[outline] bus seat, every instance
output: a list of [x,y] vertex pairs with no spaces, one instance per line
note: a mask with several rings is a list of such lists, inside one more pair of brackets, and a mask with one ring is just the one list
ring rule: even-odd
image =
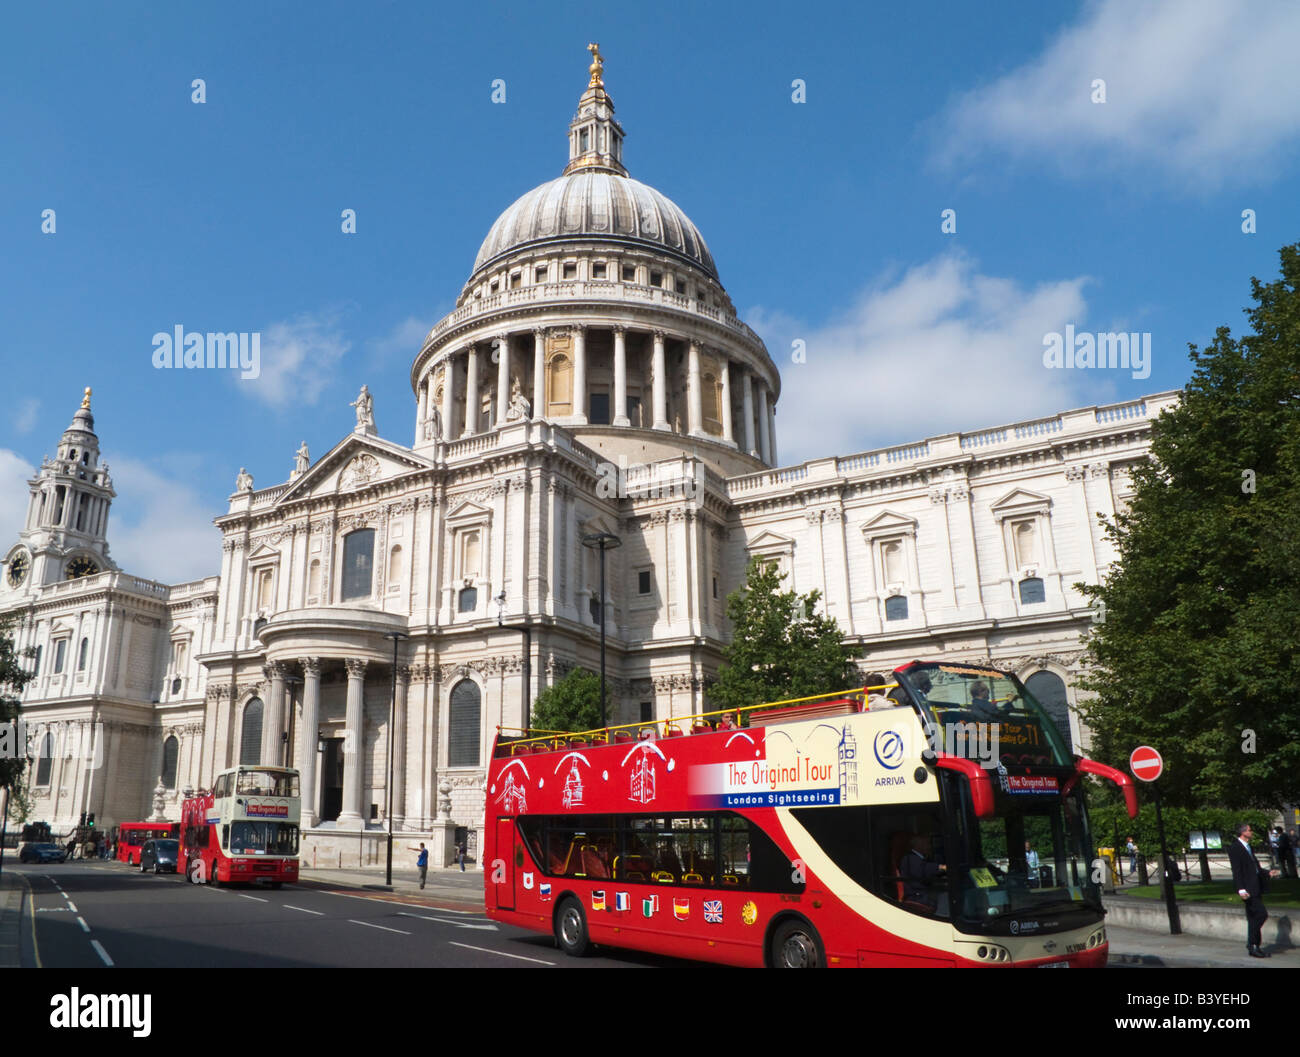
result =
[[624,743],[631,742],[633,739],[632,733],[625,731],[617,731],[615,734],[615,743]]
[[656,883],[669,884],[676,883],[676,877],[670,871],[664,870],[654,870],[651,876],[652,881]]
[[694,872],[683,874],[682,881],[683,884],[694,884],[701,885],[704,883],[704,879],[702,875]]
[[721,878],[722,885],[732,887],[740,887],[740,878],[735,874],[723,874]]
[[712,733],[712,728],[706,723],[697,723],[691,726],[691,734],[695,734]]
[[593,845],[588,844],[583,846],[581,850],[581,857],[585,876],[595,879],[605,880],[609,879],[609,872],[605,861],[597,848]]

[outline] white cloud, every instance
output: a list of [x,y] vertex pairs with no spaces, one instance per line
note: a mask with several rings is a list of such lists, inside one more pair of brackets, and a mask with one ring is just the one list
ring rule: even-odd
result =
[[20,404],[14,417],[13,424],[14,430],[20,434],[26,434],[32,431],[38,419],[41,400],[34,398],[26,398]]
[[0,555],[4,554],[15,543],[25,524],[30,493],[26,482],[35,475],[36,469],[13,450],[0,449]]
[[290,404],[311,406],[334,380],[336,369],[351,346],[339,328],[338,312],[327,311],[322,313],[301,315],[291,320],[272,323],[261,331],[261,377],[236,382],[241,391],[247,391],[274,407],[281,408]]
[[[1300,35],[1300,6],[1285,0],[1245,4],[1210,0],[1164,0],[1136,5],[1128,0],[1102,0],[1085,6],[1081,21],[1064,29],[1038,57],[992,82],[957,97],[936,122],[935,157],[953,164],[988,150],[1003,150],[1019,157],[1033,157],[1086,180],[1112,170],[1154,171],[1208,188],[1230,179],[1249,179],[1296,145],[1300,135],[1300,95],[1295,86],[1296,50]],[[1095,79],[1105,80],[1106,103],[1092,102],[1092,86]]]
[[203,504],[192,481],[202,479],[198,472],[175,476],[156,463],[121,456],[113,460],[110,468],[116,493],[109,522],[110,553],[118,566],[128,573],[167,583],[180,583],[220,573],[220,536],[212,521],[216,512]]
[[[746,317],[766,339],[783,380],[777,415],[778,458],[784,465],[834,454],[846,454],[960,430],[969,430],[1050,414],[1080,402],[1070,390],[1079,373],[1043,367],[1044,335],[1083,321],[1086,309],[1083,276],[1025,287],[1013,280],[979,274],[969,258],[949,254],[871,284],[848,310],[832,320],[810,325],[757,310]],[[806,364],[792,363],[792,340],[806,343]]]
[[387,335],[367,343],[375,366],[383,366],[395,357],[409,365],[418,353],[431,327],[427,320],[414,316],[410,316],[395,325]]

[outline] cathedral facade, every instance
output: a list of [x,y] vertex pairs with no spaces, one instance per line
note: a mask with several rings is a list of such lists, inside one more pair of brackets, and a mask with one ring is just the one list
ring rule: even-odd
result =
[[782,467],[776,451],[780,375],[761,338],[738,318],[702,235],[681,209],[623,167],[623,137],[597,54],[568,135],[568,162],[560,176],[520,197],[490,228],[453,312],[435,324],[413,359],[410,444],[378,436],[372,397],[363,386],[343,439],[316,461],[302,448],[287,481],[259,489],[241,469],[227,511],[215,519],[223,540],[217,576],[172,586],[118,570],[107,547],[112,481],[101,459],[88,392],[52,459],[32,478],[26,529],[4,556],[0,612],[13,618],[18,647],[33,647],[36,675],[21,699],[33,747],[34,817],[66,830],[87,810],[102,824],[178,815],[180,795],[236,763],[285,763],[302,771],[304,861],[340,866],[377,861],[385,829],[431,841],[445,862],[460,839],[474,859],[484,814],[484,773],[496,728],[527,726],[528,701],[575,666],[598,671],[604,620],[611,722],[663,722],[703,711],[729,635],[725,603],[755,556],[778,564],[796,591],[817,589],[868,673],[935,656],[988,660],[1023,677],[1077,748],[1086,737],[1075,710],[1083,634],[1095,615],[1073,584],[1100,582],[1115,556],[1096,523],[1124,506],[1130,467],[1146,456],[1151,422],[1176,393]]

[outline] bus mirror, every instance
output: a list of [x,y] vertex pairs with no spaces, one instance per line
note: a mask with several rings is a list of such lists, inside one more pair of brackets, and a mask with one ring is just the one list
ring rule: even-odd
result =
[[939,768],[956,771],[968,779],[971,793],[973,810],[977,818],[985,818],[992,817],[994,813],[994,799],[992,786],[987,773],[975,760],[943,754],[936,754],[935,766]]
[[1078,757],[1076,765],[1077,770],[1081,773],[1092,774],[1106,779],[1116,784],[1124,795],[1127,811],[1130,818],[1136,818],[1139,810],[1136,788],[1129,776],[1114,768],[1083,757]]

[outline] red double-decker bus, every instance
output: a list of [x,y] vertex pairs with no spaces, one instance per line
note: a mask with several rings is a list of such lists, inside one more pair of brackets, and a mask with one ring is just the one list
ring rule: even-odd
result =
[[1122,787],[1131,816],[1137,813],[1136,793],[1126,774],[1068,753],[1048,714],[1014,676],[987,666],[916,662],[896,671],[886,686],[748,710],[738,726],[714,713],[653,728],[620,728],[562,736],[497,738],[489,771],[484,898],[490,918],[553,935],[561,949],[578,956],[595,943],[744,966],[1103,966],[1108,948],[1081,778],[1091,773]]
[[140,854],[144,844],[150,839],[179,838],[180,823],[134,822],[118,824],[118,830],[116,859],[130,865],[139,865]]
[[211,883],[267,881],[275,888],[298,879],[299,830],[300,814],[299,773],[291,768],[247,764],[219,773],[211,791],[201,791],[183,801],[178,867],[191,883]]

